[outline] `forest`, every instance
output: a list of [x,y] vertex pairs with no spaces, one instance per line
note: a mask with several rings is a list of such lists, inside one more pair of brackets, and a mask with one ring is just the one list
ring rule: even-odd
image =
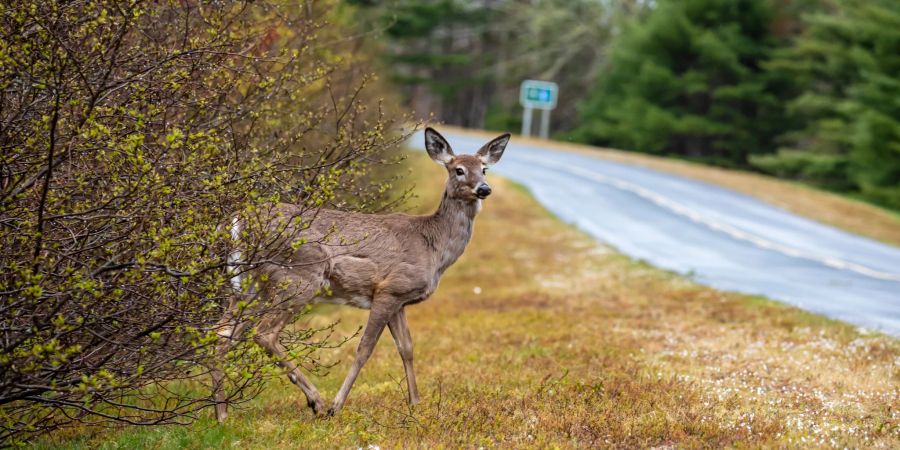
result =
[[682,1],[532,0],[357,1],[362,24],[383,34],[381,60],[411,107],[424,117],[433,112],[440,121],[466,127],[516,131],[520,128],[519,85],[523,79],[550,80],[560,85],[560,104],[553,116],[554,138],[632,151],[682,158],[726,167],[756,171],[843,193],[894,209],[900,208],[900,19],[900,3],[892,0],[686,0]]

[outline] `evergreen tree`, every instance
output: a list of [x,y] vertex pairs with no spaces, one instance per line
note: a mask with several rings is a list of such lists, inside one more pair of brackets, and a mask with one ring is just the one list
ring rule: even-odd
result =
[[762,0],[738,0],[726,2],[715,0],[662,0],[650,12],[626,25],[613,46],[607,66],[601,73],[595,90],[591,92],[581,108],[582,124],[573,135],[577,139],[591,143],[653,153],[678,155],[728,165],[745,166],[748,154],[771,152],[773,138],[783,131],[784,121],[779,108],[779,93],[785,86],[761,66],[779,42],[770,31],[775,12],[769,2]]
[[[523,79],[540,79],[558,82],[563,98],[576,99],[592,86],[616,18],[646,8],[643,0],[628,0],[613,2],[594,0],[384,0],[343,0],[365,6],[359,18],[373,30],[385,30],[385,56],[389,75],[402,89],[412,107],[423,119],[432,113],[440,120],[453,124],[479,128],[484,126],[502,130],[519,129],[522,110],[518,102],[519,87]],[[577,118],[576,102],[562,100],[553,115],[554,128],[571,128]]]
[[419,115],[425,117],[434,112],[442,121],[468,127],[480,128],[483,124],[488,101],[495,87],[490,73],[483,69],[492,65],[494,50],[493,32],[489,25],[494,18],[494,10],[488,7],[494,1],[444,0],[394,0],[372,11],[386,27],[387,43],[386,58],[391,78],[401,89]]
[[784,135],[784,140],[788,145],[776,155],[752,160],[755,165],[774,174],[808,180],[834,189],[857,191],[867,198],[891,207],[900,208],[900,75],[900,3],[894,0],[839,0],[832,11],[808,16],[806,30],[794,46],[775,59],[769,69],[789,74],[803,91],[789,103],[788,110],[801,126]]

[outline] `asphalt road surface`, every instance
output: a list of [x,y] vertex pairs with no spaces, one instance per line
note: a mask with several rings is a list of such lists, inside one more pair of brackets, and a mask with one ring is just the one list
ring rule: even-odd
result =
[[[500,163],[490,170],[522,184],[552,213],[626,254],[656,266],[689,276],[697,282],[724,290],[761,295],[864,327],[900,336],[900,249],[809,220],[745,195],[702,182],[644,168],[517,143],[514,137]],[[472,153],[485,143],[484,139],[443,131],[456,153]],[[415,148],[423,148],[423,137],[421,133],[413,138]]]

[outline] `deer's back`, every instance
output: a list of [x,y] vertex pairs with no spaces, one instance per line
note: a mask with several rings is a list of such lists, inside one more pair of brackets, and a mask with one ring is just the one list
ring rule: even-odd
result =
[[[437,282],[434,258],[421,234],[421,217],[402,214],[375,215],[329,210],[318,210],[308,229],[293,233],[305,240],[305,244],[295,247],[285,246],[284,265],[271,265],[268,269],[269,284],[282,287],[286,285],[297,286],[288,293],[302,302],[344,304],[369,309],[376,294],[384,294],[411,302],[421,301],[433,292]],[[286,206],[285,217],[290,217],[291,206]]]

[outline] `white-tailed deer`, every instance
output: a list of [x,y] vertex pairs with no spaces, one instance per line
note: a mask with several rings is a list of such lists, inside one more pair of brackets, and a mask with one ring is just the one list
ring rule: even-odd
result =
[[[421,216],[402,214],[372,215],[326,210],[318,211],[308,228],[300,232],[307,244],[296,246],[285,244],[274,262],[261,265],[251,270],[257,280],[256,293],[261,302],[278,307],[265,309],[253,322],[234,320],[230,310],[220,324],[221,352],[225,352],[235,336],[248,326],[256,326],[254,340],[280,361],[291,381],[301,388],[315,414],[325,414],[325,405],[319,392],[291,361],[284,358],[286,353],[278,338],[283,328],[309,304],[324,303],[343,304],[371,310],[358,346],[356,357],[328,413],[337,413],[344,404],[353,384],[386,326],[390,329],[404,366],[408,389],[408,400],[412,405],[419,401],[413,365],[413,346],[404,311],[406,306],[424,301],[434,292],[443,273],[460,257],[471,237],[475,217],[491,189],[485,181],[486,168],[499,161],[510,138],[509,134],[502,135],[486,144],[473,155],[455,155],[447,141],[435,130],[428,128],[424,131],[426,151],[432,159],[446,168],[448,177],[440,205],[434,214]],[[217,369],[212,371],[217,419],[222,422],[226,416],[226,405],[222,388],[224,373]],[[300,215],[299,208],[291,205],[280,205],[276,208],[281,221]],[[238,238],[240,222],[235,220],[231,232]]]

